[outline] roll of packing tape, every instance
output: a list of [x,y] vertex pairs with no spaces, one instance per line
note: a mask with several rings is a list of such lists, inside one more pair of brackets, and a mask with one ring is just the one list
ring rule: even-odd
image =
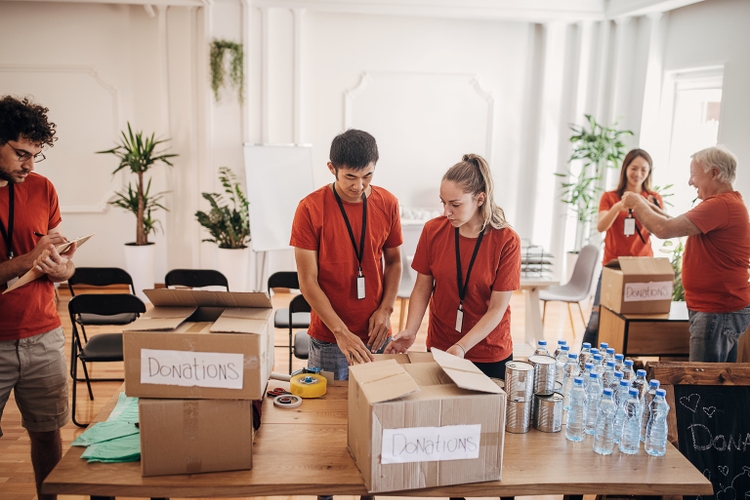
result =
[[290,381],[290,390],[292,394],[305,398],[316,398],[324,396],[326,393],[327,380],[324,376],[316,374],[303,374],[305,373],[293,376]]
[[281,395],[274,398],[274,405],[279,407],[286,408],[295,408],[299,407],[302,403],[302,398],[298,396],[292,395]]

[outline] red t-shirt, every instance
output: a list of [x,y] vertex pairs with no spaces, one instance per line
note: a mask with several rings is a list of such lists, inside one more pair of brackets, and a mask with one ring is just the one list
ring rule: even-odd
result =
[[[54,284],[44,276],[26,285],[0,296],[0,341],[17,340],[47,332],[61,325],[54,298]],[[12,248],[15,255],[23,255],[33,250],[39,238],[34,233],[46,234],[62,222],[56,191],[49,179],[32,172],[24,182],[14,185],[14,229],[12,239]],[[7,232],[9,211],[9,185],[0,188],[0,218]],[[7,251],[5,239],[0,237],[0,262],[7,261]],[[8,287],[3,282],[0,286],[0,293]]]
[[[642,241],[637,232],[629,236],[624,235],[624,222],[628,214],[627,210],[619,212],[613,223],[605,233],[604,244],[604,257],[602,263],[604,265],[620,256],[654,256],[650,241],[650,234],[637,219],[637,214],[635,214],[637,226],[646,243]],[[610,210],[615,204],[621,200],[616,191],[604,192],[600,200],[599,212]],[[654,192],[650,193],[644,190],[640,194],[646,199],[651,193],[659,203],[659,207],[664,208],[663,201],[660,195]]]
[[[381,304],[383,292],[383,249],[398,247],[403,243],[398,202],[393,194],[374,185],[367,200],[367,229],[362,265],[366,288],[365,299],[357,300],[356,285],[358,263],[347,227],[330,185],[326,185],[307,196],[300,203],[294,216],[290,245],[297,248],[318,251],[318,283],[330,302],[334,310],[350,330],[366,342],[368,338],[368,320]],[[342,201],[359,249],[363,209],[363,203],[350,203]],[[335,337],[313,310],[308,334],[312,337],[325,342],[336,342]]]
[[[421,235],[411,268],[421,274],[434,277],[435,283],[429,307],[430,312],[427,341],[427,347],[446,350],[473,328],[487,311],[492,291],[513,291],[520,288],[520,276],[521,258],[519,237],[510,227],[499,230],[490,228],[483,238],[468,283],[468,288],[463,305],[464,313],[461,334],[455,330],[457,310],[460,302],[457,281],[455,245],[455,230],[446,217],[440,216],[426,223]],[[510,327],[511,313],[509,305],[500,323],[491,331],[489,335],[466,353],[466,358],[472,361],[486,363],[501,361],[512,354],[513,348]],[[460,236],[459,241],[462,276],[464,281],[477,240]]]
[[709,197],[684,215],[701,230],[701,234],[688,237],[683,256],[682,278],[687,306],[691,310],[700,312],[717,313],[734,312],[750,305],[750,287],[748,283],[748,267],[750,263],[750,223],[747,209],[739,192],[733,191]]

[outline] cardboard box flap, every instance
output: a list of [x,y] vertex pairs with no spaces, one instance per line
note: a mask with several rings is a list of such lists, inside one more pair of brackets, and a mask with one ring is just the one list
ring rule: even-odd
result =
[[159,289],[143,290],[154,306],[170,306],[225,307],[272,308],[272,304],[268,295],[264,292],[232,292],[189,289],[172,289],[163,288]]
[[359,364],[350,367],[350,372],[354,373],[368,402],[372,404],[399,398],[420,391],[419,386],[395,359],[388,359],[380,362]]
[[255,308],[227,308],[213,324],[209,331],[213,333],[239,333],[258,334],[263,333],[266,325],[269,312],[267,310]]
[[619,257],[617,262],[620,266],[612,265],[614,261],[607,264],[607,267],[620,268],[625,274],[632,275],[672,275],[674,271],[668,258],[662,257],[655,258],[633,257]]
[[172,330],[176,328],[188,318],[196,311],[197,307],[156,307],[149,310],[141,316],[134,322],[124,327],[122,331],[157,331]]
[[480,392],[499,394],[503,392],[500,387],[482,372],[469,360],[456,357],[438,349],[431,349],[434,359],[457,386],[463,389]]

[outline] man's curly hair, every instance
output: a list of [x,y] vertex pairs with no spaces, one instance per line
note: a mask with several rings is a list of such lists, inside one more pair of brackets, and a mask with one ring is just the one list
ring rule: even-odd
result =
[[33,102],[26,98],[20,100],[8,95],[0,97],[0,145],[4,144],[11,140],[15,141],[23,137],[38,146],[46,145],[52,147],[57,139],[56,134],[56,125],[48,120],[47,114],[49,109]]

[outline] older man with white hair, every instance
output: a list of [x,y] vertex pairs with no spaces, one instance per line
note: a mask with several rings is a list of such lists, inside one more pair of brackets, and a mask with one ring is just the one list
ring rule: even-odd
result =
[[738,341],[750,322],[750,286],[748,282],[750,261],[750,222],[747,209],[741,195],[733,187],[738,159],[722,145],[701,150],[692,155],[689,184],[697,189],[697,197],[703,201],[688,212],[672,218],[654,211],[644,198],[634,193],[625,193],[622,198],[624,208],[633,208],[639,220],[646,229],[661,239],[688,236],[683,257],[682,279],[690,318],[690,361],[733,362],[737,359]]

